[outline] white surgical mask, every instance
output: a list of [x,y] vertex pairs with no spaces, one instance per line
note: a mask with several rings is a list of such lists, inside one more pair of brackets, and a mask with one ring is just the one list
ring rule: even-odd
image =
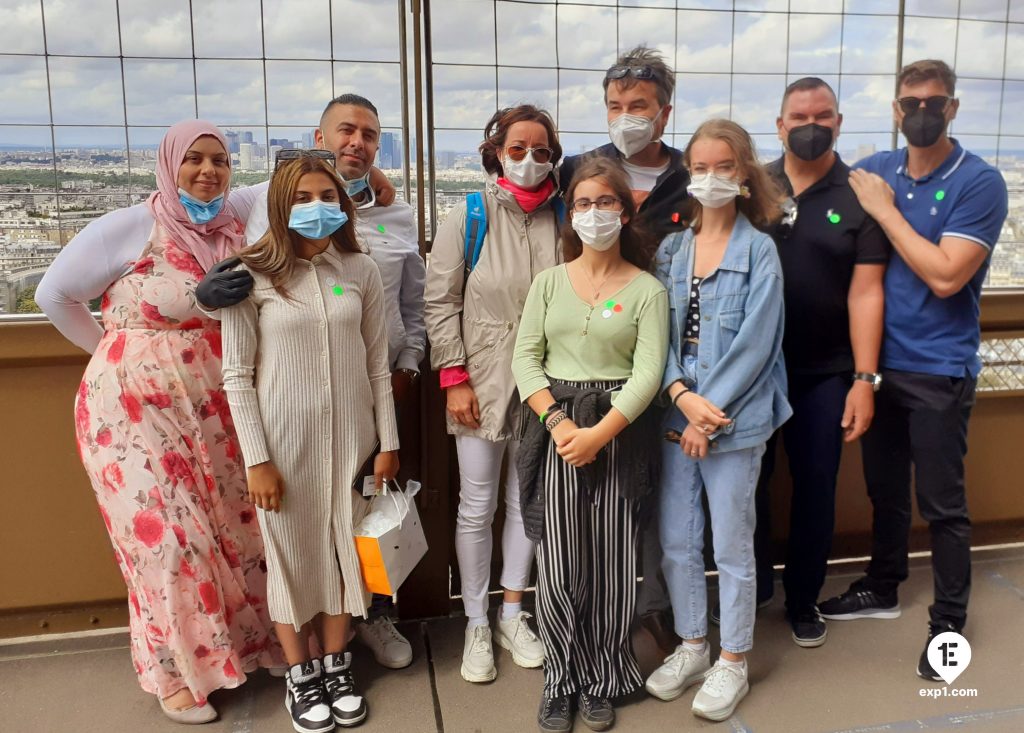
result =
[[741,186],[735,179],[722,177],[709,172],[704,174],[693,176],[687,188],[688,193],[697,199],[705,208],[721,208],[741,194]]
[[654,119],[641,115],[623,114],[612,120],[609,124],[609,137],[616,148],[627,158],[631,157],[641,151],[654,140],[654,120],[661,113],[660,109]]
[[597,251],[603,252],[611,248],[618,239],[622,226],[621,211],[599,210],[595,205],[583,213],[574,213],[571,222],[572,227],[584,244]]
[[548,175],[553,169],[553,165],[550,161],[546,163],[538,163],[533,156],[533,151],[528,151],[521,161],[514,161],[506,156],[502,163],[504,177],[519,187],[526,189],[533,189],[545,180]]

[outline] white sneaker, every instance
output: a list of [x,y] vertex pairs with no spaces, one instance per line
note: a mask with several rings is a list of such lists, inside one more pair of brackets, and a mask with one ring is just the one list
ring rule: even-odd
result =
[[377,663],[387,668],[394,669],[401,669],[411,664],[413,656],[410,643],[398,632],[390,618],[387,615],[356,624],[356,634],[361,642],[372,652]]
[[480,683],[493,681],[496,676],[496,670],[494,664],[490,627],[486,624],[466,629],[465,636],[465,641],[461,674],[464,679],[469,682]]
[[527,612],[520,611],[511,619],[504,621],[499,610],[497,628],[495,632],[495,641],[503,648],[511,652],[514,662],[521,667],[530,668],[540,667],[544,663],[545,653],[543,644],[529,626],[526,620],[533,616]]
[[663,664],[648,677],[645,687],[650,694],[664,701],[676,700],[691,685],[704,679],[705,675],[710,668],[710,645],[705,643],[703,652],[698,652],[685,644],[678,645],[674,653],[666,658]]
[[723,721],[731,716],[738,704],[749,691],[746,665],[723,665],[720,659],[705,676],[705,681],[695,697],[692,706],[692,712],[696,715],[715,721]]

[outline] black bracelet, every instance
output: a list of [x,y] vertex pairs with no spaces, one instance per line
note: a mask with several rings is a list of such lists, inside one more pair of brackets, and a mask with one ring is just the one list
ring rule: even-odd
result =
[[687,393],[691,391],[690,389],[684,386],[683,390],[678,393],[672,400],[672,406],[679,410],[677,402],[680,397]]

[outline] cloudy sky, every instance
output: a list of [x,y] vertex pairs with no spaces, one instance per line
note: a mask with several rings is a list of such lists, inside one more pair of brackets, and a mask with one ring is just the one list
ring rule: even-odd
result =
[[[497,106],[533,101],[555,114],[568,153],[607,142],[601,87],[603,72],[619,52],[642,42],[659,49],[678,72],[671,141],[681,146],[701,120],[728,115],[748,127],[767,154],[778,150],[773,127],[779,98],[787,81],[809,74],[821,76],[838,88],[845,119],[841,150],[864,144],[888,147],[897,37],[897,0],[619,0],[561,2],[517,0],[432,0],[433,83],[437,149],[472,150],[479,140],[483,125]],[[402,124],[398,2],[383,0],[262,0],[237,0],[194,3],[190,20],[188,0],[42,0],[4,0],[0,2],[0,144],[49,145],[51,121],[58,146],[123,144],[126,132],[131,145],[156,144],[168,124],[196,114],[228,128],[253,130],[257,138],[296,137],[315,123],[331,95],[354,90],[376,102],[385,128]],[[953,131],[968,147],[1024,151],[1024,0],[907,0],[903,60],[936,56],[956,65],[961,110]]]

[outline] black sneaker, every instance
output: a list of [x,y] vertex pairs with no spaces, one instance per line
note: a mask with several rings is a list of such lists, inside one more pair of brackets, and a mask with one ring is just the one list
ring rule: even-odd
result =
[[917,671],[917,675],[924,679],[937,682],[944,682],[942,678],[934,669],[929,662],[927,654],[928,647],[933,638],[939,634],[949,631],[960,633],[960,630],[953,624],[949,622],[935,623],[929,623],[929,632],[927,640],[918,662]]
[[367,706],[362,695],[356,690],[351,669],[352,656],[350,652],[325,655],[323,662],[324,687],[326,700],[330,707],[334,722],[339,726],[352,727],[361,724],[367,717]]
[[608,699],[598,697],[582,691],[578,694],[577,703],[581,718],[587,727],[595,731],[603,731],[613,727],[615,720],[615,711]]
[[862,618],[894,619],[902,615],[896,592],[889,595],[880,594],[867,588],[863,579],[854,582],[844,593],[818,604],[818,609],[824,618],[832,620],[852,620]]
[[336,728],[329,705],[325,700],[320,661],[315,659],[308,662],[292,666],[286,675],[286,694],[285,707],[290,712],[293,728],[299,733],[325,733]]
[[567,733],[571,731],[573,726],[573,710],[570,696],[554,697],[543,696],[538,714],[539,729],[545,733]]
[[[710,623],[716,626],[720,626],[721,612],[720,603],[716,603],[709,615]],[[774,596],[768,596],[768,598],[757,600],[756,610],[759,611],[771,604]]]
[[794,613],[787,612],[787,617],[792,629],[792,638],[798,646],[806,648],[818,647],[824,644],[827,634],[827,627],[821,615],[816,607],[813,606],[807,609]]

